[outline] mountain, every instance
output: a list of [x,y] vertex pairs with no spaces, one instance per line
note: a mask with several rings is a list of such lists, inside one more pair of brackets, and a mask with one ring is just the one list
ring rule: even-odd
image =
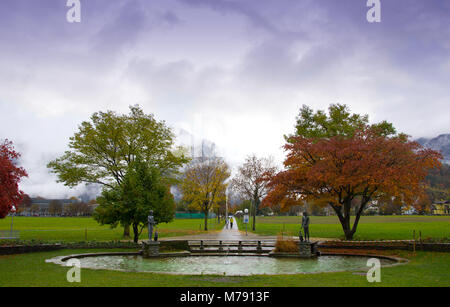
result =
[[450,164],[450,134],[442,134],[437,137],[433,138],[420,138],[416,140],[418,143],[427,148],[434,149],[432,150],[440,151],[444,157],[443,162],[449,164]]
[[176,144],[180,146],[180,145],[189,149],[191,157],[195,159],[196,158],[204,157],[207,158],[213,157],[217,157],[216,146],[214,142],[208,140],[197,136],[181,128],[176,131]]

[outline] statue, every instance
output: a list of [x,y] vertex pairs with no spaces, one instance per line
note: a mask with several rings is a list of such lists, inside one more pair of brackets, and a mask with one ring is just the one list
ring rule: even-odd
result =
[[301,229],[299,231],[299,242],[303,242],[304,240]]
[[304,233],[306,243],[307,241],[308,243],[310,238],[309,233],[309,229],[310,219],[306,211],[303,213],[302,222],[302,226]]
[[[158,257],[159,255],[159,248],[160,242],[158,242],[158,233],[156,227],[157,223],[155,221],[153,214],[153,210],[150,210],[148,218],[148,234],[149,240],[147,241],[144,240],[142,243],[143,248],[141,252],[143,257],[145,258]],[[155,227],[154,235],[153,236],[153,231]],[[152,241],[152,238],[154,238],[154,241]]]
[[[154,219],[153,212],[153,210],[150,210],[150,213],[148,217],[148,229],[149,241],[152,241],[153,233],[153,228],[156,223]],[[156,238],[157,240],[157,237]]]

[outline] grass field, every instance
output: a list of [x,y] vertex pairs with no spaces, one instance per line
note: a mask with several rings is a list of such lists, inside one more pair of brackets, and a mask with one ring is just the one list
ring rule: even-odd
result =
[[[362,216],[356,233],[354,239],[361,240],[404,240],[413,238],[413,232],[415,229],[417,238],[420,230],[423,239],[428,238],[439,239],[450,238],[450,216]],[[283,231],[297,237],[301,222],[301,217],[285,216],[282,217],[257,217],[256,222],[256,229],[255,233],[262,235],[278,235]],[[311,216],[310,233],[311,237],[326,238],[335,238],[344,239],[343,230],[336,216],[331,216],[321,217]],[[244,229],[245,227],[240,219],[238,220],[239,228]],[[249,230],[252,221],[250,219]]]
[[[100,226],[93,218],[82,218],[76,217],[72,218],[34,217],[14,217],[14,230],[20,231],[20,240],[36,240],[50,242],[70,242],[93,241],[104,241],[123,240],[123,228],[119,227],[112,229],[108,226]],[[170,223],[158,225],[158,231],[159,237],[168,237],[206,233],[203,229],[204,219],[177,219]],[[217,219],[209,219],[208,224],[209,231],[216,231],[222,229],[224,225],[223,223],[218,224]],[[10,230],[11,218],[0,220],[0,230],[6,231]],[[148,233],[145,228],[140,238],[148,238]]]
[[[115,240],[123,240],[123,228],[112,229],[108,226],[101,226],[91,218],[62,218],[40,217],[14,217],[14,230],[20,231],[21,240],[36,240],[50,242],[110,241]],[[414,229],[418,237],[420,230],[423,239],[430,238],[437,239],[450,238],[450,216],[363,216],[354,239],[365,240],[387,240],[412,239]],[[278,235],[281,231],[296,236],[300,227],[300,217],[257,217],[256,233],[262,235]],[[204,233],[202,219],[177,219],[170,223],[157,225],[160,237],[169,237],[200,234]],[[322,217],[312,216],[310,228],[311,237],[326,238],[343,238],[343,232],[336,216]],[[210,219],[208,223],[210,231],[216,231],[223,228],[223,223],[218,223],[216,219]],[[0,220],[0,230],[10,230],[11,218]],[[147,238],[147,233],[145,229],[140,238]],[[238,220],[239,228],[244,229],[244,225]]]
[[144,273],[136,273],[102,270],[96,270],[82,269],[81,274],[81,283],[68,283],[66,279],[68,268],[45,262],[46,259],[61,255],[90,252],[99,252],[103,250],[61,250],[57,251],[7,256],[0,256],[0,286],[119,286],[182,286],[186,287],[199,286],[209,287],[216,286],[238,287],[293,286],[308,286],[312,287],[327,286],[367,286],[371,287],[388,286],[450,286],[450,253],[419,252],[414,256],[408,252],[389,252],[398,256],[411,259],[410,263],[393,267],[381,268],[381,283],[368,283],[365,276],[366,270],[358,274],[351,272],[267,276],[261,275],[242,277],[171,275]]
[[[405,251],[386,251],[385,254],[390,254],[410,259],[409,263],[393,267],[382,268],[382,283],[367,283],[364,270],[357,274],[350,272],[266,276],[260,275],[241,277],[219,276],[195,276],[124,272],[104,270],[82,269],[82,283],[74,284],[66,282],[67,268],[45,262],[45,260],[56,256],[90,252],[100,252],[106,250],[65,250],[16,255],[0,256],[0,286],[173,286],[206,286],[248,287],[281,286],[370,286],[450,286],[450,253],[422,252],[415,254]],[[85,229],[87,229],[89,241],[109,241],[122,239],[122,228],[111,229],[107,226],[99,226],[92,218],[22,218],[14,218],[15,230],[20,230],[22,240],[41,240],[51,242],[77,242],[85,240]],[[363,217],[358,232],[358,238],[369,239],[411,239],[413,229],[422,231],[423,235],[438,238],[449,237],[450,225],[450,217],[390,216],[392,217]],[[257,219],[257,234],[277,235],[282,229],[296,234],[299,227],[299,217],[263,217]],[[180,219],[168,224],[159,225],[158,230],[162,237],[204,233],[200,228],[203,222],[199,219]],[[311,236],[320,237],[338,238],[342,236],[342,231],[335,217],[311,217]],[[216,220],[209,220],[211,232],[222,228],[224,224],[218,224]],[[9,230],[11,219],[0,220],[0,230]]]

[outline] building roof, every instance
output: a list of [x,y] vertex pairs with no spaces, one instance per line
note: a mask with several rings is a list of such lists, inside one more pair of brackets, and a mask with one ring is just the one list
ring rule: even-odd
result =
[[450,204],[450,201],[437,201],[433,203],[433,205],[437,205]]
[[53,201],[57,201],[63,204],[66,204],[79,203],[79,200],[69,199],[49,199],[35,198],[31,198],[31,203],[34,204],[49,204]]

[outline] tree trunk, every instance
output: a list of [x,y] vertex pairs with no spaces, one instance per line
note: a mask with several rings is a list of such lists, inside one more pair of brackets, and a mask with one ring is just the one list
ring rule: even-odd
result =
[[123,236],[126,238],[129,238],[130,236],[130,225],[125,225],[124,228]]
[[338,215],[345,237],[346,240],[352,240],[353,238],[353,234],[350,227],[350,215],[345,214],[343,215],[339,211]]
[[[344,229],[345,239],[348,240],[353,240],[353,236],[354,232],[351,230],[350,229],[350,222],[349,220],[348,225],[346,225]],[[346,219],[350,220],[350,216]]]
[[204,229],[206,231],[208,230],[207,226],[208,222],[208,212],[206,211],[203,213],[205,214]]
[[135,224],[134,222],[133,227],[134,239],[134,243],[138,243],[139,237],[139,233],[138,224]]
[[256,202],[257,201],[253,200],[253,214],[252,229],[254,232],[256,229],[256,209],[257,211],[256,206]]
[[253,193],[253,215],[252,230],[255,231],[256,229],[256,219],[257,211],[259,207],[260,202],[259,193],[258,189],[256,188]]
[[346,213],[344,217],[343,218],[343,222],[342,224],[346,240],[352,240],[353,238],[353,234],[351,231],[351,217],[350,213]]
[[352,238],[353,236],[353,235],[356,231],[360,218],[366,206],[370,199],[371,198],[368,198],[364,197],[360,204],[360,208],[356,211],[355,222],[354,220],[353,227],[351,232]]
[[342,215],[342,207],[338,207],[331,204],[330,205],[336,213],[339,219],[343,229],[346,240],[353,240],[353,237],[356,232],[359,221],[364,209],[370,198],[364,198],[360,205],[360,207],[355,213],[355,220],[351,228],[351,216],[350,212],[351,206],[351,200],[348,200],[343,204],[344,212]]
[[[353,233],[350,227],[350,202],[348,201],[341,206],[335,206],[330,203],[330,205],[336,213],[338,217],[344,232],[345,238],[347,240],[352,240],[354,232]],[[342,208],[344,209],[344,213],[342,213]]]

